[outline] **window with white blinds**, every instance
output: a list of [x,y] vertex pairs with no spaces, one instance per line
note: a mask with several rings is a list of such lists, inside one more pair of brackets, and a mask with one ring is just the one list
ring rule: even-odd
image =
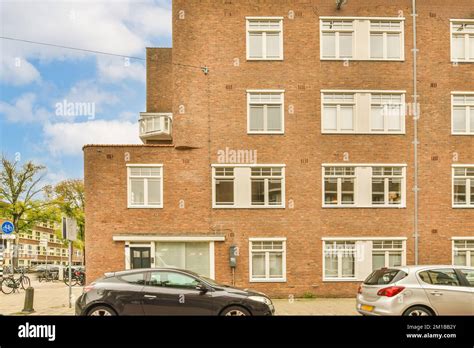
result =
[[451,20],[451,60],[454,62],[474,62],[474,20]]
[[284,133],[284,91],[247,91],[248,115],[248,133],[253,134],[257,133],[266,134],[279,134]]
[[452,93],[452,133],[458,135],[474,135],[474,92],[468,94],[460,93]]
[[274,18],[270,17],[247,17],[247,60],[283,60],[283,19],[279,17]]

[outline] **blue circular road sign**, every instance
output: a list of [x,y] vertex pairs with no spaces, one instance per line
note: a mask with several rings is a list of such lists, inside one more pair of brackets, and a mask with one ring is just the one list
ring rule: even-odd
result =
[[5,221],[1,226],[3,233],[8,234],[10,234],[14,232],[14,227],[13,223],[9,222],[10,221]]

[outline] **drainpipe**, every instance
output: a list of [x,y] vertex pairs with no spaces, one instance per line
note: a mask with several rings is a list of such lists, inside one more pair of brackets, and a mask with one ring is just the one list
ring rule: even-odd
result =
[[417,46],[417,23],[416,0],[412,0],[413,37],[413,50],[412,48],[413,55],[413,105],[412,109],[414,114],[413,116],[414,124],[414,138],[413,142],[414,148],[414,189],[413,187],[414,195],[414,241],[415,265],[419,265],[419,242],[418,219],[418,203],[419,199],[418,192],[419,194],[418,177],[418,147],[419,143],[418,138],[418,124],[419,114],[417,84],[417,55],[418,51]]

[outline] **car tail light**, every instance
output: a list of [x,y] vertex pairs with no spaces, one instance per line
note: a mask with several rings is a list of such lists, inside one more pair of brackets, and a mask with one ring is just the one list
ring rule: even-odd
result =
[[377,295],[382,296],[391,297],[395,296],[403,291],[405,288],[401,286],[392,286],[390,287],[384,288],[378,291],[377,294]]
[[86,293],[94,289],[94,284],[90,284],[92,285],[85,286],[83,289],[83,292]]

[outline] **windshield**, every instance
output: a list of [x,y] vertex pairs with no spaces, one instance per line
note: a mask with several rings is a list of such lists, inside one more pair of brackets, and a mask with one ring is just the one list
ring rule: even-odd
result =
[[200,276],[200,278],[207,282],[209,284],[213,286],[219,286],[224,287],[225,285],[217,283],[216,281],[210,278],[202,276]]

